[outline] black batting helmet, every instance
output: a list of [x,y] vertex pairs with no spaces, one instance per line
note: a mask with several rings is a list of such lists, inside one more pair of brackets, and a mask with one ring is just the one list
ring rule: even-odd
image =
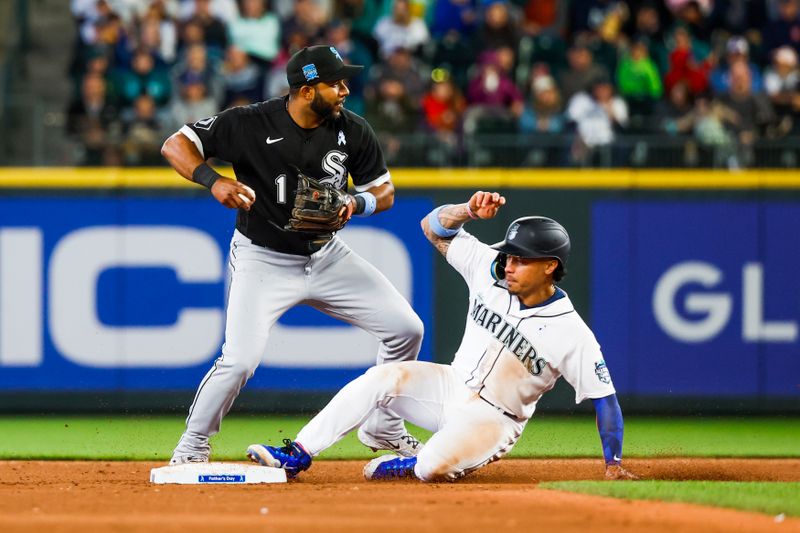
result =
[[527,258],[553,258],[560,262],[553,276],[554,281],[560,281],[566,274],[566,265],[571,246],[569,236],[565,228],[553,219],[541,216],[529,216],[516,219],[509,226],[504,240],[490,247],[500,252],[492,267],[493,275],[496,279],[502,279],[504,275],[505,262],[508,255]]

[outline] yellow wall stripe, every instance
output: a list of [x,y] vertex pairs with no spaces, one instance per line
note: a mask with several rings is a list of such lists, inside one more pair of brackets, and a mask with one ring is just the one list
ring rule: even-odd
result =
[[[800,189],[800,170],[752,170],[733,172],[718,170],[705,170],[565,169],[418,169],[399,168],[390,170],[395,186],[410,188],[457,188],[496,189],[516,188],[589,189]],[[157,188],[171,189],[196,187],[167,167],[151,168],[103,168],[3,167],[0,171],[0,188],[30,189]],[[220,169],[223,174],[231,174],[230,169]]]

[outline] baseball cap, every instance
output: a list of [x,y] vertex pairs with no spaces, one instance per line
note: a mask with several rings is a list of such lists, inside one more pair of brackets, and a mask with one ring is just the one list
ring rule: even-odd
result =
[[748,54],[749,46],[745,38],[740,36],[732,36],[727,42],[726,46],[726,50],[728,54],[737,53],[744,55]]
[[534,93],[538,93],[555,88],[555,83],[553,78],[549,75],[540,75],[535,78],[532,86]]
[[797,55],[794,49],[788,46],[781,46],[774,51],[774,59],[776,63],[780,63],[788,65],[792,67],[796,66],[798,61]]
[[287,80],[291,88],[296,88],[306,85],[311,85],[321,82],[330,82],[350,78],[360,73],[364,67],[360,65],[345,65],[338,51],[332,46],[320,45],[303,48],[295,53],[289,60],[286,67]]

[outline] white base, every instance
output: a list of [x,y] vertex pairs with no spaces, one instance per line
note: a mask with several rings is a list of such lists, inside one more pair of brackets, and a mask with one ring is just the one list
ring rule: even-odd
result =
[[269,483],[283,483],[287,482],[286,473],[283,469],[235,463],[188,463],[180,465],[152,468],[149,482],[157,484],[246,484]]

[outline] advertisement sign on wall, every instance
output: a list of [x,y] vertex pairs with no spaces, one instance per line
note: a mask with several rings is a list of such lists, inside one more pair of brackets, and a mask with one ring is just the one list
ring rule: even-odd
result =
[[795,203],[711,202],[606,201],[594,203],[592,218],[592,323],[620,392],[639,394],[782,396],[800,395],[800,258],[795,244],[800,233],[800,206]]
[[[0,390],[66,390],[193,389],[218,354],[224,335],[227,252],[236,214],[207,198],[30,198],[0,199]],[[268,351],[248,388],[279,390],[335,390],[373,364],[378,342],[369,334],[302,305],[288,312],[272,329]],[[340,235],[354,250],[381,270],[411,303],[424,322],[427,334],[421,358],[430,360],[432,252],[417,223],[433,206],[427,199],[399,199],[391,211],[365,219],[355,218]]]

